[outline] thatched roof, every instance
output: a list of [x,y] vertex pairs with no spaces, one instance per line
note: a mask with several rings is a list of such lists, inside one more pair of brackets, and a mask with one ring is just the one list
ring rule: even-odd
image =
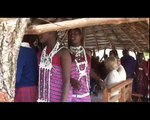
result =
[[[135,21],[131,22],[119,24],[108,24],[91,26],[85,27],[83,28],[85,44],[85,47],[91,49],[95,48],[98,49],[111,48],[116,47],[114,48],[121,49],[125,48],[129,49],[134,50],[134,49],[142,51],[148,51],[149,49],[149,26],[147,21],[143,21],[133,22]],[[50,23],[58,25],[57,24],[58,22],[63,21],[73,20],[72,18],[39,18],[42,19],[43,19]],[[33,23],[31,24],[35,24],[35,21],[37,22],[36,24],[38,24],[38,21],[39,19],[34,19]],[[67,38],[66,36],[65,41],[67,44]],[[73,19],[76,20],[75,18]],[[65,26],[68,27],[70,26]],[[130,20],[132,20],[131,18]]]
[[[67,30],[71,28],[82,27],[84,36],[85,43],[84,44],[86,48],[92,49],[94,48],[98,49],[111,48],[116,47],[114,48],[120,49],[127,48],[133,50],[135,49],[139,51],[149,51],[149,19],[147,18],[119,18],[92,18],[81,19],[73,18],[34,18],[28,28],[27,31],[30,35],[30,33],[36,34],[48,31],[61,30]],[[47,22],[47,24],[43,25],[39,25],[41,24],[41,20]],[[65,41],[67,44],[67,37],[66,35]]]
[[136,22],[132,23],[128,23],[117,25],[106,25],[87,27],[85,29],[85,46],[88,48],[93,48],[95,47],[99,49],[104,49],[105,47],[107,48],[111,48],[114,46],[119,49],[127,48],[140,50],[147,51],[149,48],[149,30],[148,26],[146,22]]

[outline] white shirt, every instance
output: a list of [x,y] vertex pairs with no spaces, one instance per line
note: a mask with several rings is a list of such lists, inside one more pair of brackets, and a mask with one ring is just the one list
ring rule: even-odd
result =
[[[121,78],[118,72],[116,71],[118,70],[113,70],[110,72],[109,73],[106,77],[104,81],[107,86],[115,84],[121,82]],[[104,102],[102,101],[103,95],[103,90],[99,92],[98,95],[99,96],[91,96],[92,100],[92,102]],[[117,95],[119,92],[120,91],[117,91],[113,93],[112,92],[111,96]],[[118,102],[117,100],[116,102]]]
[[117,70],[121,78],[121,82],[126,80],[126,73],[124,68],[121,64]]
[[116,71],[118,70],[113,70],[110,72],[109,73],[106,77],[104,81],[105,81],[105,83],[107,86],[118,83],[121,81],[121,78],[118,72]]
[[[112,70],[107,76],[105,79],[106,85],[108,86],[119,83],[120,81],[121,83],[121,78],[118,72],[116,71],[118,70]],[[114,96],[118,94],[120,92],[118,91],[115,92],[110,95],[113,96]]]
[[31,48],[29,43],[27,42],[22,42],[21,45],[23,47]]

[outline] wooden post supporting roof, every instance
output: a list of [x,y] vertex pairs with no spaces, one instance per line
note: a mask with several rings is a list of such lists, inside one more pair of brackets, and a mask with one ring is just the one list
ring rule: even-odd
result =
[[134,22],[141,21],[145,21],[148,19],[146,18],[80,18],[82,19],[69,20],[60,22],[52,23],[41,25],[37,25],[31,26],[27,29],[26,34],[41,34],[47,32],[56,31],[60,31],[76,28],[78,28],[92,26],[98,25],[111,24],[118,24],[125,23]]
[[16,18],[0,18],[0,22],[2,22],[15,19]]
[[18,55],[20,47],[21,42],[24,35],[25,30],[27,26],[29,19],[27,18],[18,18],[8,21],[7,20],[2,22],[0,22],[0,102],[12,102],[14,101],[15,91],[16,76],[17,62]]

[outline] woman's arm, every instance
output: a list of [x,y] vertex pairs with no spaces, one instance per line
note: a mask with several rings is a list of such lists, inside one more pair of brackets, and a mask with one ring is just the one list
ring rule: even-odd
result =
[[93,79],[94,77],[94,79],[100,86],[103,85],[103,80],[95,73],[93,69],[91,69],[91,74],[90,74]]
[[70,76],[71,62],[71,58],[70,54],[67,49],[63,49],[61,50],[60,59],[62,68],[63,82],[62,97],[62,102],[67,102],[67,100],[70,88]]

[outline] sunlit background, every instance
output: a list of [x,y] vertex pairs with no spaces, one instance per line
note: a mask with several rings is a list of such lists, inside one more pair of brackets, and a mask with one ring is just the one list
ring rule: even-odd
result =
[[[96,56],[99,56],[100,60],[103,56],[104,52],[104,50],[99,50],[101,51],[96,52]],[[122,54],[122,50],[117,50],[119,57],[120,59],[123,55]],[[149,53],[144,53],[145,58],[146,62],[149,58]],[[129,50],[129,54],[132,56],[136,59],[135,54],[134,52],[130,51]],[[109,52],[113,49],[106,49],[106,53],[109,57]]]

